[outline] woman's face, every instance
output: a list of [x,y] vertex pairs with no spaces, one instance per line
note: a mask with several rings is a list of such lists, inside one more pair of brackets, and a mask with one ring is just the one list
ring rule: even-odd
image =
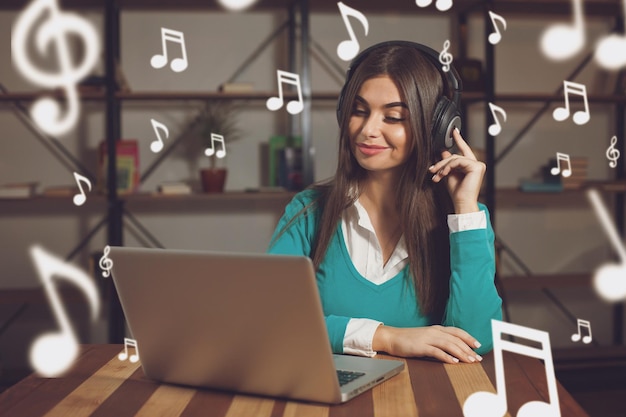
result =
[[408,123],[409,111],[407,105],[401,101],[399,92],[393,81],[387,75],[367,79],[362,85],[356,96],[349,122],[349,129],[351,144],[351,149],[360,166],[368,171],[379,172],[394,170],[403,164],[409,156],[410,142],[408,135]]

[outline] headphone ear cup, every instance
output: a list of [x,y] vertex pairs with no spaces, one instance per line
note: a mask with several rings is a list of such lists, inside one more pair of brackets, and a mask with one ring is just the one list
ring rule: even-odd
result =
[[461,115],[455,103],[446,97],[441,97],[437,103],[433,117],[431,134],[433,142],[433,150],[436,152],[446,149],[451,149],[454,145],[454,138],[452,137],[452,133],[455,128],[461,129]]

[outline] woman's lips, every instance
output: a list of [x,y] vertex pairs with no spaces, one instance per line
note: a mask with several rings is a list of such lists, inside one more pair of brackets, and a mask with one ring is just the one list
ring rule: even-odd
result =
[[368,145],[364,144],[360,143],[362,144],[357,144],[357,148],[365,155],[369,156],[378,154],[382,152],[387,149],[388,149],[388,147],[375,145]]

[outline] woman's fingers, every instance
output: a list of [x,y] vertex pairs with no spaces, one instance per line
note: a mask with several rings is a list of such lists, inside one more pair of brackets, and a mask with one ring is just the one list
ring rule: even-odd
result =
[[446,176],[454,169],[467,170],[471,165],[474,161],[458,155],[452,155],[430,167],[429,170],[434,173],[432,180],[437,182]]
[[476,160],[477,159],[469,145],[464,140],[461,135],[459,130],[455,127],[452,134],[456,144],[460,151],[462,155],[471,159]]
[[478,348],[481,346],[480,342],[464,330],[456,327],[443,327],[444,331],[448,332],[463,340],[465,343],[473,348]]
[[436,350],[434,352],[438,358],[443,358],[443,360],[448,361],[445,357],[442,357],[440,351],[462,362],[471,363],[481,361],[482,357],[474,352],[470,344],[474,345],[475,339],[466,332],[461,329],[451,327],[433,326],[429,329],[431,332],[431,339],[429,345]]

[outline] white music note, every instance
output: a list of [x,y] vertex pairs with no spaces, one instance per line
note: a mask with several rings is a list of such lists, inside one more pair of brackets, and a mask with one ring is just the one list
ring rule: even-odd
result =
[[507,23],[505,19],[501,16],[489,10],[489,14],[494,30],[488,37],[488,41],[493,45],[497,44],[502,40],[502,35],[496,23],[498,20],[502,25],[505,31],[507,27]]
[[590,119],[588,102],[585,85],[564,80],[563,82],[564,86],[565,106],[556,108],[553,112],[553,118],[557,121],[562,121],[566,119],[570,116],[570,104],[569,99],[570,95],[575,95],[580,96],[583,98],[585,110],[579,110],[574,113],[573,120],[578,125],[586,124]]
[[541,38],[541,48],[545,56],[554,60],[563,60],[571,57],[580,51],[584,45],[585,41],[585,31],[582,6],[582,0],[572,0],[573,14],[573,24],[559,24],[553,25],[544,32]]
[[[436,8],[440,11],[445,11],[449,10],[452,6],[454,1],[450,0],[437,0],[436,3]],[[416,5],[420,7],[425,7],[429,6],[432,2],[432,0],[416,0]]]
[[[99,58],[100,48],[97,32],[90,22],[76,14],[59,11],[57,0],[35,0],[19,14],[13,27],[11,39],[12,60],[16,67],[24,77],[34,84],[51,89],[62,89],[66,96],[66,113],[62,116],[60,103],[49,97],[43,97],[35,101],[30,110],[31,117],[43,131],[52,135],[61,135],[67,133],[76,125],[80,112],[80,105],[77,89],[77,83],[92,71]],[[30,51],[28,40],[31,29],[35,32],[34,37],[37,51],[42,54],[55,53],[59,63],[57,72],[45,72],[36,67],[26,54]],[[70,52],[70,38],[76,37],[84,43],[82,60],[77,66]],[[35,23],[40,23],[38,29],[34,28]]]
[[297,74],[280,70],[277,70],[277,76],[279,92],[279,96],[269,98],[266,102],[266,107],[271,111],[275,111],[281,108],[284,104],[283,93],[283,84],[296,85],[298,96],[298,100],[292,100],[287,105],[287,112],[293,115],[300,113],[303,109],[303,102],[300,81],[299,75]]
[[110,246],[108,245],[107,244],[104,248],[103,252],[103,256],[100,258],[99,263],[99,267],[101,268],[103,277],[107,278],[110,276],[111,270],[113,266],[113,261],[108,256],[108,255],[110,251]]
[[170,67],[174,72],[183,72],[188,66],[187,56],[183,32],[161,27],[162,54],[156,54],[152,57],[150,62],[152,67],[156,69],[164,68],[168,61],[168,50],[167,41],[179,44],[181,49],[181,53],[182,57],[171,60]]
[[606,156],[609,160],[609,166],[614,169],[617,165],[617,160],[619,159],[620,153],[620,152],[615,146],[617,143],[617,137],[613,136],[611,139],[610,145],[607,149],[606,154]]
[[166,140],[169,136],[169,131],[167,127],[162,123],[156,120],[151,118],[150,120],[154,131],[158,139],[151,143],[150,148],[153,153],[158,153],[163,149],[164,145],[163,140],[160,134],[160,131],[164,131]]
[[[605,37],[597,43],[595,53],[595,58],[599,65],[607,69],[614,70],[626,66],[626,35],[622,34],[612,34]],[[626,20],[626,0],[623,0],[622,5],[622,10]]]
[[582,343],[589,344],[592,340],[592,333],[590,323],[588,320],[577,319],[577,333],[572,334],[571,339],[574,342],[578,342],[581,338],[581,328],[587,328],[588,335],[582,337]]
[[77,206],[83,205],[86,201],[86,195],[80,182],[86,183],[90,192],[92,188],[91,183],[89,179],[81,175],[76,172],[73,173],[76,182],[81,192],[73,196],[73,203]]
[[[464,417],[500,417],[504,416],[508,408],[503,358],[503,352],[507,351],[539,359],[544,361],[549,398],[549,402],[539,401],[530,401],[521,406],[517,413],[517,417],[560,417],[561,415],[557,388],[549,336],[547,332],[492,319],[492,333],[494,346],[493,350],[496,382],[496,393],[481,391],[471,394],[464,403],[463,408]],[[502,339],[503,334],[514,336],[540,343],[541,349]]]
[[442,69],[444,72],[448,72],[450,70],[450,66],[453,60],[453,55],[447,51],[450,47],[450,42],[449,40],[445,40],[443,46],[443,50],[440,52],[439,57],[439,61],[442,65]]
[[[550,171],[552,175],[559,175],[561,172],[563,177],[568,177],[572,175],[570,155],[558,152],[556,153],[557,161],[557,167],[553,167]],[[567,164],[567,168],[561,169],[561,161],[563,161]]]
[[621,263],[608,263],[601,266],[594,271],[594,287],[596,291],[601,297],[610,302],[616,302],[626,299],[626,249],[620,238],[617,230],[610,217],[608,210],[603,203],[597,190],[590,188],[587,192],[587,196],[591,203],[595,213],[603,228],[613,248],[620,258]]
[[32,365],[37,372],[46,377],[56,377],[67,371],[78,355],[78,339],[71,326],[57,289],[52,281],[54,277],[67,279],[81,289],[88,300],[92,315],[92,320],[97,319],[100,311],[100,302],[98,292],[91,278],[82,270],[58,258],[46,251],[41,247],[37,245],[30,248],[30,255],[35,265],[39,277],[42,282],[47,298],[50,303],[55,317],[60,327],[60,331],[47,333],[39,336],[33,343],[30,350],[30,360]]
[[488,127],[488,133],[492,136],[496,136],[501,132],[502,128],[497,116],[496,113],[499,113],[502,117],[505,122],[507,118],[507,115],[504,109],[490,102],[488,104],[494,120],[494,123]]
[[[129,359],[130,363],[135,363],[139,361],[139,353],[137,344],[136,340],[129,338],[124,338],[124,352],[122,352],[118,355],[118,359],[122,361]],[[128,351],[128,347],[134,347],[136,353],[129,356]]]
[[[205,155],[210,156],[214,155],[218,158],[223,158],[226,154],[224,138],[222,135],[211,133],[211,146],[205,150]],[[215,142],[221,143],[222,149],[215,151]]]
[[347,61],[351,60],[357,55],[360,48],[360,45],[352,27],[350,24],[348,17],[353,17],[360,21],[364,28],[364,34],[367,36],[369,28],[368,20],[363,13],[346,5],[341,2],[337,2],[344,23],[348,31],[351,40],[345,40],[339,43],[337,50],[337,54],[342,60]]

